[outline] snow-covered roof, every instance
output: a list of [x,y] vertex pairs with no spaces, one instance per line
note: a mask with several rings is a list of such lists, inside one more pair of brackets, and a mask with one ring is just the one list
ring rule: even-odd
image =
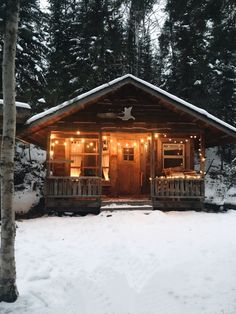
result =
[[[31,109],[31,106],[29,104],[22,102],[20,102],[16,101],[16,107],[28,109]],[[0,99],[0,104],[3,105],[3,99]]]
[[128,74],[113,80],[108,83],[99,86],[70,100],[66,101],[61,104],[51,108],[41,113],[37,114],[33,116],[27,120],[26,124],[29,125],[39,120],[57,112],[69,106],[74,103],[78,102],[85,99],[90,96],[94,95],[99,92],[119,84],[123,82],[128,80],[135,83],[135,82],[147,87],[153,91],[157,92],[158,94],[163,96],[177,103],[184,109],[188,108],[192,111],[197,113],[197,114],[207,118],[208,119],[229,130],[236,133],[236,128],[220,119],[211,114],[205,110],[198,107],[170,93],[169,93],[158,87],[139,78],[138,78],[131,74]]

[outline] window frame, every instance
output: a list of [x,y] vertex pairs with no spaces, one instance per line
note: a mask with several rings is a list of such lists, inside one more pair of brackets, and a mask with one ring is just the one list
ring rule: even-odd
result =
[[[175,143],[163,142],[162,145],[162,168],[165,169],[179,167],[183,167],[181,168],[185,169],[186,162],[186,158],[185,154],[186,150],[185,143]],[[168,146],[166,145],[171,146],[182,146],[182,155],[165,155],[165,146]],[[165,160],[168,159],[177,159],[181,160],[182,158],[182,165],[178,166],[170,167],[165,167]]]

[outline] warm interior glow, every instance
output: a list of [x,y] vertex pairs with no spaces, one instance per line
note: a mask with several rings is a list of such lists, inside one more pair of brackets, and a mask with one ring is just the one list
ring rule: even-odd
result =
[[71,168],[70,171],[70,176],[73,177],[79,177],[81,172],[81,169],[75,168]]

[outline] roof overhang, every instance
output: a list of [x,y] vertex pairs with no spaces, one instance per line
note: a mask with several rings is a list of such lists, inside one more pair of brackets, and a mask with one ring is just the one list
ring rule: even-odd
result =
[[[195,119],[196,123],[200,122],[204,129],[211,128],[216,129],[219,135],[217,139],[209,139],[205,146],[213,146],[230,143],[236,143],[236,128],[227,123],[204,110],[169,93],[149,83],[130,74],[128,74],[102,85],[59,105],[49,109],[41,113],[35,115],[26,121],[24,128],[20,132],[18,136],[25,140],[32,139],[32,134],[44,129],[63,118],[83,109],[88,105],[94,103],[107,94],[115,91],[127,84],[131,84],[145,92],[166,102],[174,108],[190,115]],[[34,144],[41,144],[36,141],[35,139]]]

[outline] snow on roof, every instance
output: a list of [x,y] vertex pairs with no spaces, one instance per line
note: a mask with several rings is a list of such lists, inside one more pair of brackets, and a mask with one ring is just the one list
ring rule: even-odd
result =
[[211,114],[205,110],[198,107],[178,97],[173,95],[154,85],[134,76],[131,74],[127,74],[123,76],[113,80],[105,84],[99,86],[70,100],[66,101],[61,104],[44,111],[44,112],[35,115],[26,121],[27,126],[28,125],[40,119],[74,103],[98,92],[102,90],[112,86],[128,78],[130,78],[135,81],[155,91],[161,95],[165,96],[174,101],[180,104],[184,107],[186,107],[206,117],[214,122],[221,125],[226,128],[230,129],[231,131],[236,132],[236,128],[220,119]]
[[[31,106],[29,104],[22,102],[20,102],[16,101],[16,107],[24,108],[27,109],[31,109]],[[3,99],[0,99],[0,104],[3,105]]]
[[46,103],[45,99],[43,98],[41,98],[37,100],[38,102],[42,103]]

